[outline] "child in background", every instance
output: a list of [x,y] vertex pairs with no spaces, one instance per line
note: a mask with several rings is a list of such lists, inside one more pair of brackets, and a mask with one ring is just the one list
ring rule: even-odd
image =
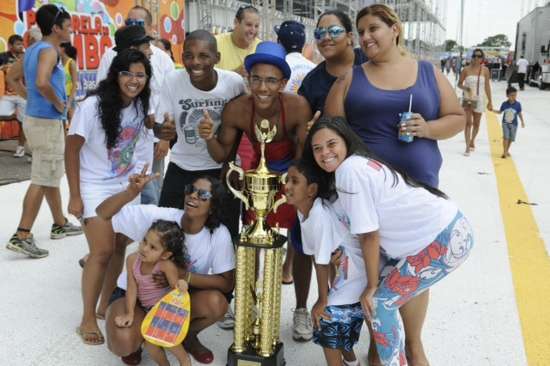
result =
[[[176,288],[185,293],[188,289],[187,281],[178,278],[178,267],[185,267],[187,263],[187,252],[184,246],[184,235],[177,223],[159,220],[151,226],[144,239],[140,242],[138,252],[129,255],[127,259],[128,286],[126,294],[126,301],[127,313],[116,317],[115,322],[118,327],[130,327],[134,320],[134,310],[137,300],[145,312],[149,311],[161,298],[174,288]],[[145,347],[155,362],[161,366],[166,366],[170,365],[163,348],[145,342]],[[180,366],[191,366],[191,360],[181,344],[169,349],[179,361]],[[163,272],[170,287],[160,288],[153,280],[153,273]]]
[[330,202],[321,198],[316,198],[319,187],[319,180],[314,176],[312,167],[299,161],[292,163],[289,169],[285,189],[288,203],[296,207],[300,221],[304,254],[313,256],[317,276],[319,297],[311,312],[315,330],[313,338],[314,342],[322,346],[328,366],[354,366],[359,364],[352,348],[358,341],[364,318],[359,299],[367,283],[367,279],[361,249],[357,240],[354,240],[335,214]]
[[67,105],[64,117],[65,128],[68,130],[70,121],[74,112],[76,105],[76,95],[78,87],[78,70],[76,62],[77,56],[77,49],[69,43],[71,42],[61,43],[61,56],[65,74],[65,86],[67,98]]
[[511,143],[515,140],[518,124],[518,115],[521,121],[522,128],[525,128],[525,124],[522,112],[522,107],[519,101],[516,100],[517,96],[517,89],[511,86],[506,89],[507,100],[501,104],[500,110],[493,110],[494,113],[503,113],[502,123],[503,137],[503,152],[501,156],[502,160],[510,156],[509,151]]

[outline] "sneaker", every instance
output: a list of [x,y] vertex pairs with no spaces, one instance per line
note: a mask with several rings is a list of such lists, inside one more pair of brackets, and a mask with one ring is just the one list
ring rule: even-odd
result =
[[13,155],[14,157],[19,158],[24,156],[25,154],[25,150],[24,146],[22,146],[18,145],[14,154]]
[[223,319],[217,322],[218,326],[222,329],[227,330],[233,329],[234,327],[235,320],[233,311],[230,304],[227,311],[225,314]]
[[296,341],[309,341],[313,336],[313,327],[310,314],[306,308],[299,308],[294,311],[293,322],[293,339]]
[[37,247],[33,237],[31,236],[25,239],[20,239],[15,233],[10,239],[6,247],[7,249],[15,252],[24,254],[32,258],[41,258],[45,257],[49,255],[49,251]]
[[82,228],[71,223],[66,219],[65,225],[61,226],[53,223],[50,236],[51,239],[61,239],[67,237],[65,236],[70,236],[79,235],[83,233]]

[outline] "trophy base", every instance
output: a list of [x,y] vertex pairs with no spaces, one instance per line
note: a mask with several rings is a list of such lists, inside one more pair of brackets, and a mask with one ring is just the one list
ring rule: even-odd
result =
[[273,354],[269,357],[263,357],[257,354],[255,350],[248,349],[241,353],[237,353],[233,351],[232,346],[228,350],[227,366],[282,366],[286,365],[284,358],[283,343],[278,343],[274,350]]

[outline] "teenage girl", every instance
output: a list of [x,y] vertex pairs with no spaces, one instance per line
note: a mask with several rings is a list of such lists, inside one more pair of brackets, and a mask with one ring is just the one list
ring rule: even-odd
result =
[[[365,315],[373,330],[376,346],[383,365],[408,365],[403,326],[399,313],[399,308],[453,271],[466,260],[473,245],[473,236],[470,224],[454,203],[448,200],[443,192],[412,179],[374,158],[359,137],[352,132],[346,120],[340,117],[332,118],[325,117],[316,122],[311,129],[305,144],[303,155],[304,161],[316,168],[325,191],[321,195],[337,194],[339,205],[334,205],[340,220],[345,223],[350,233],[358,238],[363,254],[367,275],[367,284],[361,296],[361,303]],[[380,268],[380,256],[393,262]]]
[[[185,293],[188,289],[187,281],[178,278],[178,267],[185,267],[187,262],[187,256],[184,244],[184,235],[177,223],[161,220],[157,220],[149,229],[144,239],[140,242],[138,251],[128,256],[127,261],[127,273],[128,285],[126,293],[126,313],[115,318],[116,325],[120,327],[128,327],[133,326],[135,303],[139,300],[139,305],[147,312],[165,295],[174,287]],[[155,362],[160,366],[170,365],[163,348],[145,341],[145,347]],[[191,362],[187,353],[180,344],[169,349],[179,361],[180,365],[190,366]],[[170,286],[161,288],[153,281],[153,273],[163,272]]]

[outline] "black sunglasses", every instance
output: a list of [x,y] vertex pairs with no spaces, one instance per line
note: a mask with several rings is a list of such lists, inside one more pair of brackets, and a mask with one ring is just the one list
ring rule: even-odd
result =
[[184,191],[185,195],[189,195],[194,193],[197,192],[199,199],[203,201],[207,201],[211,199],[213,194],[209,191],[202,189],[196,188],[193,184],[189,184],[185,186]]
[[483,58],[483,55],[481,54],[475,54],[471,57],[476,58]]

